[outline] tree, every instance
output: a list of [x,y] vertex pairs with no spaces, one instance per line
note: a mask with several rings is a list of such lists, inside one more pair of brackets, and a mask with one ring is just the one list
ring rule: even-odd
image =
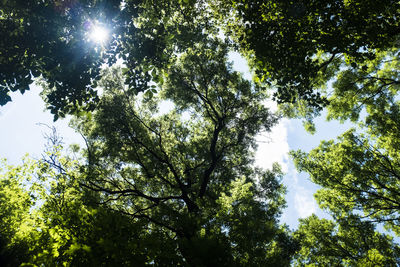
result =
[[[293,153],[299,168],[308,171],[315,182],[325,187],[316,195],[321,205],[331,210],[339,225],[314,218],[304,221],[297,238],[303,245],[302,260],[310,261],[310,251],[315,250],[307,240],[317,234],[309,228],[315,225],[341,240],[360,234],[372,234],[374,238],[359,243],[361,252],[354,257],[342,256],[336,261],[326,254],[317,260],[331,262],[360,261],[385,256],[390,262],[398,261],[387,250],[395,247],[387,238],[374,232],[373,222],[383,222],[398,234],[398,116],[397,92],[398,88],[398,1],[312,1],[295,3],[286,1],[116,1],[31,1],[27,4],[19,1],[3,0],[0,12],[0,31],[6,38],[0,41],[0,105],[9,102],[9,91],[25,91],[35,78],[40,76],[48,106],[57,118],[68,113],[76,114],[75,126],[86,140],[85,162],[76,163],[53,152],[49,161],[38,162],[36,175],[41,179],[36,192],[45,203],[34,209],[34,197],[22,182],[7,178],[2,186],[13,188],[24,197],[16,201],[15,194],[5,199],[16,207],[2,228],[11,230],[4,235],[6,253],[19,244],[23,248],[16,259],[41,264],[89,264],[102,262],[115,265],[147,265],[240,266],[289,265],[297,246],[285,227],[279,225],[278,219],[284,204],[284,189],[280,182],[281,173],[278,167],[265,171],[252,166],[256,135],[271,128],[278,119],[262,103],[268,96],[266,87],[276,87],[275,98],[290,117],[303,116],[310,121],[327,103],[330,118],[358,120],[360,112],[366,106],[365,133],[348,132],[337,142],[326,142],[310,153]],[[255,84],[242,78],[227,61],[228,52],[238,48],[248,59],[255,72]],[[89,29],[97,24],[110,27],[112,34],[108,43],[101,45],[88,42]],[[14,242],[11,236],[22,231],[15,219],[25,216],[31,236]],[[329,253],[331,244],[326,244],[315,256]],[[115,228],[104,236],[102,229],[115,223]],[[109,68],[118,58],[122,59],[122,67]],[[332,95],[325,85],[334,78]],[[169,102],[172,106],[168,112],[159,111]],[[348,250],[353,256],[354,244],[346,244]],[[126,247],[111,246],[117,240]],[[225,41],[221,40],[220,30],[225,30]],[[349,226],[343,223],[344,218],[351,218]]]
[[325,219],[320,219],[314,215],[300,221],[300,225],[294,236],[299,241],[301,249],[296,255],[296,266],[394,266],[398,265],[400,260],[399,255],[400,246],[393,244],[393,238],[381,233],[377,232],[373,224],[361,221],[356,217],[348,217],[338,223]]
[[308,153],[298,151],[292,154],[299,169],[306,171],[310,174],[313,181],[323,187],[316,196],[322,207],[327,208],[337,217],[342,218],[350,213],[357,214],[363,213],[363,217],[371,221],[383,223],[399,235],[399,186],[399,159],[398,155],[399,147],[398,137],[399,121],[399,105],[396,101],[386,110],[375,110],[367,117],[367,121],[363,125],[364,133],[358,133],[353,129],[340,136],[337,142],[331,141],[322,142],[320,146]]
[[[158,265],[231,266],[289,265],[293,254],[297,247],[285,226],[280,226],[278,219],[284,204],[284,189],[279,180],[282,175],[278,166],[266,171],[252,166],[256,134],[261,130],[268,131],[277,119],[263,104],[265,92],[233,71],[227,60],[228,47],[217,38],[209,39],[197,43],[190,49],[172,59],[168,71],[158,77],[158,87],[137,96],[124,82],[123,66],[104,70],[99,84],[103,91],[97,110],[76,118],[75,126],[83,135],[87,143],[85,154],[87,165],[61,156],[60,144],[54,136],[50,138],[52,145],[45,158],[35,163],[35,170],[20,177],[36,176],[33,194],[41,205],[15,209],[21,214],[32,216],[33,223],[29,231],[30,237],[23,240],[31,245],[21,253],[24,257],[21,262],[40,265],[64,264],[69,265],[91,264],[138,265],[154,264]],[[173,100],[175,104],[170,111],[160,115],[159,106],[167,100]]]
[[102,266],[144,266],[158,260],[172,264],[178,264],[178,260],[172,256],[171,249],[172,244],[163,239],[163,234],[158,232],[149,232],[146,223],[139,221],[133,221],[125,215],[106,208],[98,203],[102,201],[99,195],[81,186],[77,162],[62,157],[58,154],[53,157],[54,161],[50,158],[44,161],[40,178],[43,184],[51,182],[52,186],[44,192],[42,199],[45,201],[40,210],[43,217],[39,219],[41,227],[40,235],[37,239],[35,245],[38,252],[30,254],[30,263],[52,265],[56,263],[71,266],[91,265]]
[[[279,228],[277,218],[284,203],[283,196],[284,189],[277,179],[280,175],[279,170],[265,171],[252,167],[255,136],[261,129],[269,130],[276,119],[262,103],[265,93],[232,70],[227,62],[227,47],[217,39],[209,39],[196,43],[183,53],[174,57],[175,61],[158,81],[157,96],[151,92],[135,97],[123,83],[123,72],[117,68],[105,72],[105,77],[100,83],[104,91],[96,112],[76,121],[77,128],[86,136],[88,165],[86,169],[87,176],[85,186],[100,193],[108,207],[128,215],[133,219],[147,221],[149,228],[165,233],[165,238],[176,243],[176,255],[182,255],[182,263],[198,266],[226,266],[236,265],[257,266],[274,263],[281,265],[289,264],[291,254],[296,248],[284,229]],[[175,106],[165,114],[159,114],[160,100],[172,100]]]
[[[40,77],[47,88],[43,93],[49,109],[57,117],[72,113],[76,114],[84,110],[93,110],[98,99],[96,86],[102,64],[113,65],[119,56],[127,66],[125,80],[137,92],[148,90],[151,74],[159,68],[166,65],[171,55],[184,51],[191,42],[208,33],[210,25],[203,1],[194,2],[168,1],[123,1],[119,0],[107,1],[88,0],[84,1],[32,1],[4,0],[0,10],[0,28],[2,39],[0,45],[0,66],[0,104],[4,105],[11,100],[9,91],[26,91],[35,78]],[[89,41],[90,31],[97,26],[107,27],[110,32],[109,41],[101,45]]]
[[33,160],[26,157],[23,164],[19,166],[8,166],[3,162],[0,186],[0,210],[1,214],[0,229],[1,236],[0,259],[2,266],[52,266],[56,265],[69,266],[81,266],[86,264],[100,266],[144,266],[149,264],[153,261],[176,265],[180,262],[172,253],[174,246],[165,239],[162,232],[156,231],[148,231],[147,223],[139,221],[134,221],[128,216],[111,210],[99,205],[100,198],[98,194],[81,187],[78,162],[70,157],[62,157],[62,146],[52,147],[42,160]]
[[[87,140],[87,165],[78,169],[66,159],[46,162],[56,169],[48,174],[55,181],[49,189],[43,191],[45,202],[41,210],[46,214],[37,247],[46,248],[43,253],[35,255],[33,262],[44,263],[84,262],[103,249],[94,237],[101,225],[105,225],[111,214],[119,214],[122,221],[130,217],[129,236],[136,236],[146,244],[137,248],[135,264],[214,266],[232,266],[288,265],[296,247],[286,228],[277,224],[284,202],[284,189],[279,180],[282,174],[277,166],[269,172],[252,167],[256,134],[263,130],[267,131],[278,120],[262,103],[266,96],[265,92],[233,71],[227,61],[229,46],[217,38],[218,29],[213,23],[207,4],[202,1],[124,1],[120,7],[115,0],[109,13],[103,13],[105,20],[113,18],[114,34],[108,47],[94,49],[94,54],[86,48],[82,50],[87,57],[77,70],[62,64],[73,53],[56,58],[56,72],[44,72],[52,61],[47,58],[32,59],[33,65],[26,64],[13,74],[32,71],[33,76],[43,75],[47,100],[54,113],[60,115],[73,112],[77,115],[76,126]],[[106,2],[88,1],[79,6],[61,6],[61,17],[61,32],[52,33],[39,49],[47,49],[59,43],[72,51],[81,45],[85,32],[80,27],[94,14],[102,14],[97,8]],[[3,11],[5,21],[18,24],[24,33],[34,19],[45,19],[47,15],[39,13],[54,7],[45,1],[32,3],[33,7],[38,7],[38,13],[30,6],[25,9],[16,2],[8,2]],[[123,59],[123,69],[105,69],[99,74],[101,64],[107,58],[110,64],[116,61],[116,54]],[[157,114],[162,100],[174,101],[174,108],[166,114]],[[101,208],[90,208],[86,201],[90,200],[82,186],[92,192],[95,200],[102,203]],[[83,108],[78,106],[92,100],[98,101],[97,110],[91,113],[93,104]],[[98,83],[104,92],[99,99],[95,100],[94,88]],[[96,216],[103,208],[109,212],[97,222]],[[34,43],[22,48],[22,53],[35,48]],[[118,251],[113,249],[105,255],[116,257]],[[16,6],[21,13],[11,12]],[[84,13],[92,7],[91,13]],[[89,93],[87,98],[80,97]]]
[[[32,1],[28,4],[15,0],[5,0],[2,5],[0,19],[3,41],[0,45],[2,53],[0,57],[1,67],[1,79],[0,103],[3,105],[10,100],[9,92],[18,90],[24,92],[36,77],[40,76],[49,84],[45,94],[49,108],[57,117],[70,113],[78,113],[81,109],[92,110],[97,100],[96,87],[101,65],[114,63],[118,57],[124,60],[127,67],[125,80],[136,92],[148,90],[152,72],[157,73],[168,65],[169,58],[175,53],[183,52],[190,44],[205,35],[214,34],[220,29],[225,29],[225,35],[249,60],[257,75],[257,80],[264,85],[273,85],[277,90],[275,97],[281,103],[303,101],[313,109],[318,111],[325,104],[327,95],[321,88],[341,68],[337,66],[345,61],[353,67],[375,58],[378,53],[395,45],[399,31],[398,13],[399,5],[397,1],[314,1],[301,2],[275,1],[156,1],[152,0],[108,1]],[[97,24],[109,27],[111,34],[109,42],[101,46],[88,42],[89,31]]]
[[[362,63],[355,65],[348,63],[343,63],[338,65],[339,70],[332,75],[331,86],[325,86],[324,94],[329,95],[328,99],[329,103],[326,107],[327,120],[338,120],[342,122],[348,120],[352,122],[356,122],[362,120],[368,121],[377,113],[382,112],[384,113],[389,112],[395,101],[398,94],[400,81],[399,77],[398,44],[392,48],[376,52],[374,60],[366,60]],[[294,104],[282,104],[280,107],[284,114],[291,117],[303,118],[306,126],[313,131],[313,119],[321,113],[308,105],[303,101],[299,101]]]
[[338,69],[338,62],[345,62],[354,67],[376,57],[376,53],[391,48],[398,38],[399,26],[398,14],[400,6],[398,1],[318,1],[270,1],[216,1],[215,9],[219,12],[227,33],[239,46],[242,52],[247,55],[259,81],[265,84],[272,84],[277,89],[275,96],[279,103],[295,103],[299,100],[303,100],[311,107],[318,110],[327,103],[325,93],[320,90]]
[[30,181],[29,174],[36,168],[32,161],[25,159],[25,165],[16,167],[8,165],[4,160],[1,162],[0,177],[0,264],[3,266],[17,266],[24,262],[28,259],[28,252],[31,244],[30,240],[34,226],[33,216],[29,212],[35,203],[31,194],[33,190],[25,189],[22,182]]
[[34,78],[41,76],[53,90],[47,94],[48,105],[51,111],[58,116],[75,111],[78,106],[86,105],[87,108],[92,109],[96,94],[92,84],[98,77],[100,67],[103,62],[104,51],[95,48],[93,44],[88,43],[88,30],[95,23],[95,19],[109,21],[119,9],[120,1],[54,1],[32,1],[4,0],[0,9],[0,30],[2,38],[0,42],[1,51],[0,58],[1,73],[0,80],[0,104],[4,105],[11,100],[8,92],[17,90],[23,93],[28,89]]

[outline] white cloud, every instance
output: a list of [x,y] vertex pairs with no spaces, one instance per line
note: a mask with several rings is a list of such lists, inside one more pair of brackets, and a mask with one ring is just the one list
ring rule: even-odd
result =
[[[287,140],[287,129],[289,122],[287,119],[282,119],[279,123],[273,127],[271,132],[263,133],[259,134],[257,138],[258,148],[255,157],[257,166],[267,169],[271,168],[273,163],[277,162],[281,165],[284,172],[288,172],[288,158],[289,146]],[[249,67],[246,60],[237,52],[229,52],[229,58],[233,63],[233,69],[243,73],[244,78],[251,80],[251,75]],[[277,103],[268,98],[264,103],[272,112],[277,112]]]
[[299,186],[297,186],[294,199],[295,203],[295,208],[299,217],[302,218],[308,217],[317,211],[317,205],[313,197],[313,193],[303,187]]
[[289,147],[287,139],[287,126],[289,122],[287,119],[282,119],[279,123],[272,128],[271,132],[261,134],[257,137],[258,147],[256,154],[256,165],[263,168],[271,168],[273,163],[277,162],[281,165],[284,172],[288,172],[288,157]]

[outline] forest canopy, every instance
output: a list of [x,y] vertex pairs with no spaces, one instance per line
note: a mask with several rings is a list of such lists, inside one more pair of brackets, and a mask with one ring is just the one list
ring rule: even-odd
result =
[[[400,248],[394,239],[400,235],[399,101],[399,24],[400,2],[387,0],[383,1],[243,1],[209,0],[158,1],[152,0],[35,0],[29,1],[1,0],[0,8],[0,106],[12,101],[10,93],[16,91],[25,92],[34,81],[43,87],[42,96],[54,119],[72,115],[71,125],[84,139],[84,147],[74,146],[69,153],[55,130],[48,137],[48,144],[41,159],[26,158],[20,166],[13,166],[4,161],[0,168],[0,266],[148,266],[395,266],[400,264]],[[291,155],[299,171],[307,172],[320,190],[314,195],[320,207],[331,215],[329,219],[312,216],[300,220],[298,229],[291,230],[279,220],[285,204],[284,174],[277,163],[269,170],[254,165],[258,134],[272,130],[282,117],[303,119],[308,130],[313,131],[313,119],[323,113],[329,120],[350,121],[353,127],[334,140],[324,141],[310,152],[292,151]],[[248,80],[233,68],[228,55],[238,51],[248,62],[254,79]],[[94,29],[101,29],[109,35],[104,39],[92,38]],[[279,106],[278,112],[272,112],[265,101],[273,99]],[[169,111],[162,110],[166,103],[172,103]],[[378,231],[382,225],[388,232]]]

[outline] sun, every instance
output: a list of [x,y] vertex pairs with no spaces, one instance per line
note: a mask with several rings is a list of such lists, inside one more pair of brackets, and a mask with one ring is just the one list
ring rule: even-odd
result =
[[102,43],[106,42],[109,37],[109,32],[106,28],[96,25],[94,26],[93,26],[90,32],[89,36],[91,41],[98,43]]

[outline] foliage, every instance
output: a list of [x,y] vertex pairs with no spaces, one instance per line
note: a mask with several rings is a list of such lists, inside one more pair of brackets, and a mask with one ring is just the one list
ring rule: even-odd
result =
[[[298,265],[394,265],[399,263],[398,248],[389,237],[374,230],[378,221],[399,235],[399,146],[398,61],[399,1],[209,1],[101,0],[35,1],[2,0],[0,12],[0,105],[10,102],[10,91],[26,91],[34,79],[39,78],[48,107],[57,118],[69,114],[77,115],[73,124],[86,141],[80,162],[62,154],[57,139],[50,139],[54,145],[43,160],[29,161],[18,167],[6,166],[0,177],[0,264],[8,266],[23,264],[49,265],[204,266],[288,266],[297,249]],[[366,120],[360,124],[361,134],[352,129],[334,141],[324,142],[310,153],[292,152],[297,167],[310,173],[312,180],[323,187],[316,196],[320,206],[330,211],[336,221],[321,220],[313,216],[302,221],[294,236],[278,221],[284,204],[285,190],[280,181],[283,174],[277,165],[270,171],[253,167],[256,135],[269,130],[279,119],[263,105],[271,87],[283,113],[290,117],[303,117],[307,127],[313,131],[312,119],[327,105],[329,119],[360,121],[360,115]],[[246,80],[231,68],[227,55],[235,48],[246,56],[254,72],[254,83]],[[107,43],[95,44],[88,39],[90,31],[98,24],[107,27],[112,33]],[[111,67],[118,59],[121,67]]]
[[[57,116],[93,109],[97,100],[96,87],[102,63],[113,64],[119,56],[126,65],[125,80],[135,92],[147,91],[153,74],[158,75],[168,67],[169,60],[206,36],[218,33],[222,28],[227,39],[247,57],[256,73],[256,80],[264,85],[273,85],[276,90],[275,98],[281,103],[296,103],[299,99],[316,112],[327,103],[327,96],[323,89],[325,82],[332,78],[343,64],[353,73],[361,65],[364,69],[367,62],[380,57],[380,53],[395,45],[399,31],[399,3],[393,0],[377,1],[228,1],[181,1],[127,0],[100,1],[96,0],[74,1],[31,1],[27,4],[17,0],[4,0],[0,11],[1,35],[6,36],[1,43],[1,78],[0,105],[10,101],[9,91],[26,91],[34,78],[41,76],[48,85],[45,93],[50,110]],[[89,31],[97,24],[107,27],[111,33],[109,41],[101,45],[88,42]]]
[[11,100],[9,91],[19,91],[23,93],[27,90],[35,77],[43,76],[49,87],[55,89],[48,93],[47,98],[49,107],[54,114],[62,115],[76,110],[76,105],[85,105],[89,109],[93,109],[93,101],[96,95],[92,84],[98,77],[100,67],[103,62],[103,51],[94,47],[89,43],[87,30],[93,26],[95,19],[102,20],[109,22],[119,9],[120,1],[76,1],[72,0],[66,1],[37,1],[3,0],[0,9],[0,34],[2,38],[0,42],[0,74],[0,104],[3,105]]
[[25,187],[23,183],[31,181],[31,174],[35,167],[33,162],[25,158],[25,165],[16,167],[8,165],[5,161],[1,161],[0,178],[0,261],[0,265],[5,266],[16,266],[27,260],[27,256],[30,245],[30,239],[33,235],[34,223],[33,217],[30,213],[30,208],[34,205],[35,201],[31,190]]
[[323,208],[327,208],[341,219],[349,213],[357,214],[362,213],[365,217],[372,221],[384,223],[387,227],[395,231],[399,236],[399,200],[399,159],[398,154],[399,148],[399,107],[398,103],[393,103],[388,111],[380,110],[375,110],[363,125],[366,133],[360,134],[353,129],[340,136],[337,142],[331,141],[322,142],[320,146],[308,153],[298,151],[292,154],[300,170],[304,170],[310,173],[312,181],[324,187],[315,195]]
[[[40,185],[40,192],[43,203],[38,210],[40,214],[37,218],[40,234],[35,243],[38,253],[31,253],[30,263],[52,265],[80,266],[85,264],[102,266],[107,265],[134,264],[143,262],[143,255],[136,255],[134,252],[137,246],[134,238],[136,233],[140,229],[140,225],[133,225],[128,219],[100,207],[96,203],[96,195],[81,188],[79,182],[77,162],[60,156],[60,146],[51,151],[46,158],[38,162],[41,171],[37,174]],[[132,236],[127,236],[123,231],[129,231]]]
[[[117,68],[106,71],[100,84],[105,91],[95,112],[74,122],[78,129],[86,136],[88,165],[86,169],[86,187],[101,193],[107,206],[137,219],[147,221],[150,228],[166,233],[166,237],[177,244],[175,255],[183,257],[182,261],[194,266],[229,266],[233,265],[258,266],[273,262],[289,265],[291,253],[295,250],[294,244],[287,235],[276,223],[284,202],[282,195],[284,191],[276,176],[280,176],[279,170],[265,171],[252,167],[253,153],[251,148],[255,146],[255,135],[262,129],[269,130],[276,119],[262,103],[264,92],[232,70],[227,61],[227,47],[216,38],[193,44],[192,48],[176,57],[175,61],[159,80],[158,95],[144,94],[135,97],[123,83],[123,72]],[[159,106],[167,100],[172,100],[175,106],[169,111],[160,114]]]
[[328,109],[328,119],[338,119],[342,120],[349,119],[355,121],[359,120],[360,114],[363,110],[372,115],[377,112],[389,110],[398,93],[400,84],[399,77],[399,62],[398,58],[399,52],[398,44],[394,47],[375,54],[375,59],[366,61],[354,67],[342,70],[338,73],[335,81],[332,86],[333,90]]
[[[233,71],[227,60],[228,46],[216,38],[208,38],[193,44],[192,48],[171,58],[168,69],[152,78],[158,86],[138,96],[124,82],[125,68],[104,69],[99,84],[103,91],[97,110],[76,118],[75,125],[85,138],[87,145],[85,153],[87,164],[83,165],[67,157],[61,157],[57,138],[50,138],[55,148],[49,150],[46,159],[37,162],[37,194],[43,203],[35,209],[35,227],[30,231],[36,235],[30,239],[31,247],[25,255],[28,263],[51,265],[55,264],[72,265],[92,264],[133,265],[238,266],[289,265],[292,255],[297,247],[284,226],[280,226],[278,219],[284,204],[284,189],[280,182],[282,174],[278,166],[266,171],[252,167],[256,133],[262,130],[268,131],[278,119],[262,104],[266,93]],[[175,103],[170,111],[160,112],[159,107],[168,100]]]
[[[126,65],[125,78],[126,82],[136,92],[148,90],[152,74],[167,64],[170,57],[185,50],[192,41],[196,42],[199,37],[210,33],[211,25],[201,0],[198,4],[186,1],[127,1],[115,0],[111,1],[93,0],[77,1],[73,0],[63,1],[32,1],[4,0],[0,10],[0,28],[2,39],[0,43],[1,52],[0,57],[0,104],[4,105],[11,100],[8,92],[17,90],[22,93],[28,89],[34,78],[41,77],[41,84],[48,88],[44,92],[48,107],[57,119],[71,113],[78,113],[84,110],[93,110],[98,99],[96,88],[102,64],[112,65],[120,57]],[[109,40],[101,45],[89,41],[90,31],[98,25],[106,27],[110,32]]]
[[302,100],[312,107],[318,109],[326,103],[326,96],[319,90],[322,85],[332,77],[332,70],[337,70],[338,63],[345,61],[355,67],[366,60],[372,60],[376,57],[376,53],[383,49],[390,48],[399,33],[399,24],[398,15],[400,6],[398,1],[328,1],[315,0],[311,1],[242,1],[215,1],[215,11],[222,13],[221,18],[227,33],[235,43],[238,43],[242,52],[247,55],[256,73],[256,79],[262,83],[271,84],[277,89],[275,96],[279,103],[287,102],[292,103]]
[[[342,63],[331,81],[331,86],[324,92],[328,97],[329,104],[326,108],[327,120],[338,120],[342,122],[347,120],[354,122],[364,120],[368,121],[377,113],[382,112],[384,113],[389,112],[395,101],[399,90],[399,65],[398,56],[399,52],[398,45],[381,51],[377,51],[373,60],[366,60],[362,63],[355,65],[348,63]],[[307,125],[313,125],[313,118],[320,113],[302,101],[295,104],[285,104],[281,105],[281,109],[287,116],[292,117],[303,118]]]
[[373,224],[361,221],[356,217],[348,217],[338,223],[325,219],[320,219],[313,215],[305,219],[300,219],[300,225],[294,236],[299,241],[301,249],[296,256],[296,261],[295,265],[300,266],[395,266],[399,264],[399,252],[400,247],[392,243],[392,238],[384,234],[375,231]]
[[[284,189],[279,180],[282,174],[277,166],[269,172],[252,167],[256,133],[263,130],[268,131],[277,120],[262,103],[266,96],[265,92],[233,71],[227,60],[229,46],[214,36],[219,32],[211,22],[211,14],[203,2],[127,1],[120,8],[115,0],[107,12],[100,11],[102,1],[61,3],[60,14],[46,18],[46,13],[57,4],[43,1],[24,7],[13,1],[7,1],[2,10],[2,23],[18,24],[22,36],[38,40],[32,33],[42,37],[38,43],[21,43],[21,50],[6,52],[11,55],[29,53],[29,63],[23,64],[21,69],[11,68],[4,80],[3,90],[7,101],[7,89],[20,90],[21,79],[15,81],[15,74],[42,76],[48,103],[56,116],[74,112],[79,115],[75,123],[87,142],[87,166],[82,166],[68,158],[60,157],[58,148],[51,151],[46,160],[38,162],[38,193],[43,203],[36,209],[36,236],[30,240],[34,244],[28,254],[29,262],[48,265],[103,264],[132,265],[253,266],[271,264],[288,265],[296,247],[286,228],[278,225],[278,218],[284,205]],[[106,21],[113,19],[113,37],[107,47],[90,47],[84,40],[85,32],[82,26],[97,14]],[[100,64],[108,57],[110,63],[114,63],[118,54],[123,60],[123,68],[105,68],[100,81]],[[98,84],[103,92],[94,112],[82,112],[93,108],[89,101],[96,100],[93,88]],[[85,57],[69,66],[67,61],[74,58],[68,53],[79,49]],[[174,102],[174,108],[164,114],[159,112],[160,105],[167,100]],[[45,36],[38,34],[52,23],[57,26]],[[32,28],[39,20],[46,20],[41,27]],[[103,227],[108,227],[113,224],[113,229],[105,233]],[[48,54],[42,55],[39,49],[50,50]],[[14,59],[6,63],[13,67]],[[86,102],[86,108],[77,107]]]
[[[2,199],[0,208],[2,217],[0,226],[1,234],[1,245],[0,258],[2,266],[82,266],[86,264],[100,266],[143,266],[150,263],[156,258],[174,264],[180,262],[171,256],[174,245],[163,240],[163,233],[148,231],[146,224],[136,221],[124,215],[99,206],[99,196],[81,187],[77,175],[77,162],[60,156],[59,148],[43,160],[35,161],[26,159],[23,165],[15,167],[4,165],[5,169],[1,178],[0,190]],[[25,188],[29,182],[29,191]]]

